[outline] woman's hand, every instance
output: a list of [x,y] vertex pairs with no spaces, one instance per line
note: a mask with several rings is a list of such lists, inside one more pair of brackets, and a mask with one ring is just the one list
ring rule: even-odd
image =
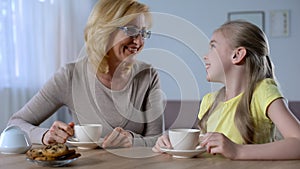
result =
[[102,148],[106,148],[121,147],[132,147],[133,143],[132,144],[133,137],[131,133],[127,131],[120,127],[116,127],[111,133],[105,136],[104,141],[102,144]]
[[157,152],[161,152],[160,148],[162,147],[171,148],[172,148],[172,146],[169,140],[169,139],[168,135],[165,134],[160,137],[158,139],[155,146],[152,148],[152,151]]
[[224,135],[223,134],[214,132],[215,133],[206,133],[201,140],[202,140],[200,145],[203,147],[206,147],[208,153],[212,154],[214,155],[218,153],[223,155],[224,157],[232,159],[235,159],[237,156],[239,148],[242,145],[239,145],[233,142]]
[[55,121],[52,125],[50,129],[45,133],[42,139],[42,142],[46,145],[54,143],[65,143],[68,138],[74,135],[74,122],[71,122],[68,124],[65,123],[60,121]]

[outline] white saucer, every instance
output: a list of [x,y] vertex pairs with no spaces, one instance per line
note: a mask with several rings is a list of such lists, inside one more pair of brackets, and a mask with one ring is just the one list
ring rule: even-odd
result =
[[162,147],[160,148],[162,152],[167,153],[171,155],[173,155],[173,157],[178,158],[190,158],[194,157],[199,154],[202,153],[206,152],[206,148],[204,147],[193,150],[178,150],[170,149]]
[[93,149],[99,147],[101,147],[102,144],[104,139],[101,139],[97,142],[81,142],[74,140],[67,140],[67,143],[77,147],[80,149]]

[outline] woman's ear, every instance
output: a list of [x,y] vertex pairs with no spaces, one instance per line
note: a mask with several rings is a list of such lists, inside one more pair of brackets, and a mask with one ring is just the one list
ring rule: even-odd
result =
[[232,58],[232,63],[235,64],[239,64],[243,63],[244,59],[246,55],[247,51],[244,47],[239,47],[234,50],[234,54]]

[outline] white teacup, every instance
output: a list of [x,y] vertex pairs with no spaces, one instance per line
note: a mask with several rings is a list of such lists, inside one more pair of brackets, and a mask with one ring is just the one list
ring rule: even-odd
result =
[[9,126],[1,133],[0,140],[0,152],[2,152],[4,154],[13,154],[24,153],[31,148],[32,145],[29,137],[20,127],[16,126]]
[[195,150],[199,143],[199,139],[200,131],[199,129],[170,129],[169,132],[169,138],[171,143],[174,150]]
[[102,131],[102,125],[100,124],[79,124],[74,126],[75,133],[75,137],[77,138],[79,142],[98,142],[101,137]]

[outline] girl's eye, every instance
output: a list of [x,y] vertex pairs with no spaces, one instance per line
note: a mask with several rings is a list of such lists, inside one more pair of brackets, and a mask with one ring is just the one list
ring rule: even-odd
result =
[[215,45],[214,44],[210,44],[210,48],[215,48]]

